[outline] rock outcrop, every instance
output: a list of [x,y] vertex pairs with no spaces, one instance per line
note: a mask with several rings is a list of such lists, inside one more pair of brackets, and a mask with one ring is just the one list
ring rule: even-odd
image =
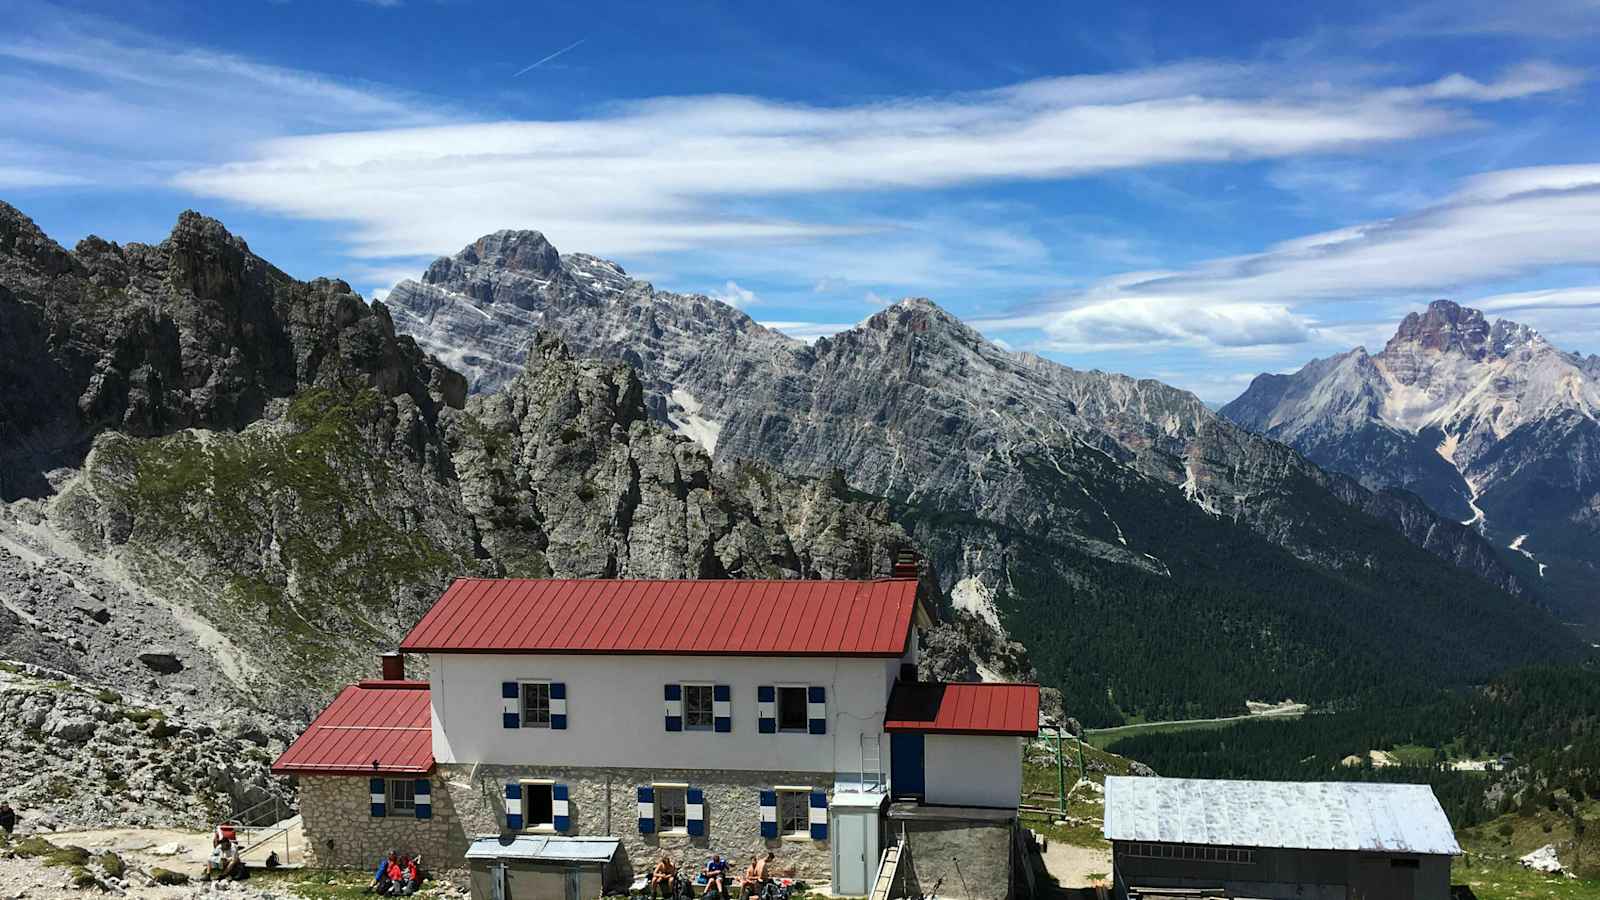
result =
[[[37,325],[33,367],[0,360],[1,376],[23,386],[0,406],[0,476],[11,492],[0,506],[0,652],[90,678],[133,685],[164,702],[216,710],[245,701],[292,722],[309,719],[339,683],[370,673],[374,653],[391,648],[453,578],[461,575],[845,577],[884,576],[910,540],[890,519],[887,503],[852,492],[837,478],[794,479],[759,465],[717,474],[702,448],[649,418],[639,377],[630,368],[575,360],[557,340],[546,337],[503,395],[466,398],[466,380],[395,332],[383,304],[368,304],[337,280],[296,281],[264,262],[214,221],[186,213],[161,245],[120,247],[90,238],[69,254],[6,206],[0,253],[0,318]],[[536,247],[484,249],[514,266],[538,266]]]
[[279,799],[282,811],[292,808],[293,790],[269,773],[270,761],[285,748],[290,731],[278,724],[236,711],[219,716],[150,705],[149,698],[85,682],[58,671],[0,660],[0,752],[0,770],[6,773],[5,799],[22,814],[24,832],[64,827],[134,828],[148,826],[203,828],[241,809]]
[[1365,348],[1309,363],[1293,375],[1262,375],[1222,412],[1246,427],[1292,445],[1325,468],[1350,475],[1370,489],[1400,488],[1418,495],[1443,516],[1483,534],[1532,590],[1560,604],[1564,613],[1600,624],[1600,608],[1592,587],[1600,575],[1600,393],[1600,375],[1592,361],[1558,349],[1532,328],[1506,320],[1488,321],[1481,312],[1443,299],[1405,317],[1380,353],[1370,355]]

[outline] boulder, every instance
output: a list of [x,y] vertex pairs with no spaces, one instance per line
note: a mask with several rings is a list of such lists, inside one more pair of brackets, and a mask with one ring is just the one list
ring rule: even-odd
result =
[[1557,855],[1556,849],[1553,844],[1547,844],[1528,854],[1521,857],[1519,861],[1523,867],[1536,871],[1548,874],[1558,874],[1563,872],[1564,868]]
[[1131,761],[1129,765],[1129,774],[1133,776],[1146,777],[1157,777],[1157,772],[1150,766],[1141,762],[1135,761]]
[[70,710],[58,710],[51,713],[43,725],[43,732],[52,737],[72,743],[83,743],[93,736],[100,724],[98,720],[92,716]]
[[183,670],[185,666],[173,650],[165,648],[152,648],[141,652],[137,655],[137,659],[147,667],[159,673],[166,674],[174,674]]

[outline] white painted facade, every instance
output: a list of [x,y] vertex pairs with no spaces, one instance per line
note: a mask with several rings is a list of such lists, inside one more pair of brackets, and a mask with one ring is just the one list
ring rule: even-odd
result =
[[[890,692],[904,658],[839,658],[440,653],[430,655],[430,693],[433,715],[433,750],[437,763],[538,764],[546,766],[627,767],[838,773],[859,773],[862,760],[862,737],[879,742]],[[761,685],[826,687],[826,734],[758,732],[757,687]],[[666,731],[663,686],[670,683],[728,685],[732,731]],[[565,683],[567,728],[504,728],[501,686],[504,681],[543,680]]]
[[935,805],[1011,808],[1016,806],[1021,795],[1021,761],[1024,739],[1012,736],[927,734],[924,741],[925,802]]

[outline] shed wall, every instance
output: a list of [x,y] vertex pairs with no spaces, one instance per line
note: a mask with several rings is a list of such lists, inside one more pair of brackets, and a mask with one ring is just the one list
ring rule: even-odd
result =
[[[1129,886],[1158,887],[1222,887],[1245,896],[1269,898],[1303,898],[1307,900],[1449,900],[1450,857],[1366,854],[1354,851],[1327,851],[1263,848],[1254,850],[1254,862],[1246,864],[1135,857],[1126,852],[1124,842],[1113,842],[1115,878],[1119,895],[1124,897]],[[1418,860],[1418,868],[1396,868],[1390,863],[1395,859]]]
[[936,805],[1016,808],[1020,798],[1022,738],[1008,736],[992,736],[927,734],[924,740],[925,798],[927,803]]

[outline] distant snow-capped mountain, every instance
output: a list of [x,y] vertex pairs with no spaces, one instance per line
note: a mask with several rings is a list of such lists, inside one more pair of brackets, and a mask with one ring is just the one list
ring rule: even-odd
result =
[[1292,445],[1323,467],[1350,474],[1370,488],[1401,487],[1419,494],[1439,512],[1477,528],[1522,565],[1539,591],[1600,621],[1600,449],[1600,357],[1582,357],[1558,348],[1531,327],[1506,320],[1490,323],[1481,312],[1439,299],[1423,313],[1408,314],[1381,352],[1372,355],[1362,346],[1338,356],[1314,360],[1292,375],[1263,374],[1221,412],[1239,424]]

